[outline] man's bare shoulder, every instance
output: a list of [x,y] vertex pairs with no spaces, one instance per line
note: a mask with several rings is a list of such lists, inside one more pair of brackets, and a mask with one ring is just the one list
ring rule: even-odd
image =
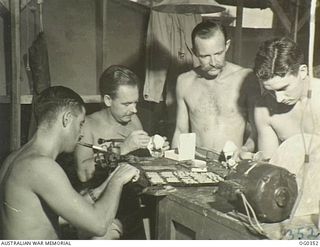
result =
[[39,154],[36,150],[32,151],[28,150],[26,151],[22,151],[17,153],[17,155],[13,155],[10,159],[7,160],[5,164],[7,168],[6,171],[1,172],[1,176],[4,176],[8,172],[16,179],[21,183],[25,184],[26,183],[32,183],[36,180],[40,180],[45,179],[52,175],[54,170],[58,170],[63,169],[56,163],[57,162],[50,157]]
[[[30,191],[45,199],[53,198],[52,192],[60,189],[69,184],[70,184],[68,177],[63,169],[55,160],[48,156],[43,155],[36,153],[33,154],[18,160],[19,164],[13,164],[19,166],[14,168],[12,174],[18,182],[14,183],[19,187],[24,187],[25,189]],[[67,186],[64,190],[68,190]]]
[[56,188],[59,187],[67,181],[68,181],[67,175],[59,164],[54,160],[50,157],[35,154],[29,157],[29,160],[25,160],[24,168],[22,171],[22,176],[28,176],[28,181],[26,181],[31,189],[36,193],[44,192],[45,188],[52,186]]
[[33,155],[35,156],[31,157],[32,163],[30,166],[31,168],[37,176],[37,177],[42,176],[44,176],[46,180],[47,179],[51,177],[51,178],[56,179],[60,179],[62,174],[65,178],[65,174],[61,166],[54,160],[50,157],[45,156],[41,155]]
[[193,70],[189,70],[191,71],[188,71],[179,75],[178,80],[178,84],[183,85],[184,85],[184,86],[189,84],[193,82],[198,78],[199,78],[198,74]]
[[260,91],[260,89],[258,81],[252,69],[239,66],[239,65],[228,62],[227,61],[225,68],[222,73],[221,78],[220,80],[224,80],[229,83],[231,83],[236,86],[237,85],[241,88],[242,94],[255,94]]
[[253,70],[249,68],[243,67],[239,65],[229,62],[226,62],[226,67],[225,65],[226,71],[229,74],[237,73],[246,74],[253,73]]
[[101,126],[105,124],[106,120],[104,112],[104,110],[99,110],[101,111],[98,111],[86,116],[85,118],[85,122],[83,126],[83,133],[84,135],[88,135],[90,132],[91,134],[93,133],[101,128]]
[[57,166],[59,166],[57,162],[53,159],[50,157],[43,155],[40,154],[36,152],[33,152],[32,154],[26,155],[21,154],[21,157],[19,157],[20,155],[13,161],[13,163],[17,163],[17,165],[21,165],[25,167],[28,170],[32,170],[37,171],[48,168],[48,167],[51,168]]
[[197,79],[199,79],[199,75],[194,71],[196,70],[191,70],[189,71],[179,75],[177,82],[176,90],[177,92],[177,96],[182,96],[182,98],[184,94],[191,90],[190,88],[194,85]]
[[251,98],[255,98],[259,96],[261,91],[259,83],[257,78],[252,69],[239,66],[239,65],[228,62],[226,66],[228,75],[227,73],[226,77],[228,78],[228,77],[232,78],[232,83],[236,84],[237,82],[241,89],[241,94],[246,95],[250,95]]
[[98,111],[86,116],[85,121],[87,123],[90,125],[94,125],[92,126],[99,124],[102,120],[103,122],[103,118],[104,110],[100,110]]

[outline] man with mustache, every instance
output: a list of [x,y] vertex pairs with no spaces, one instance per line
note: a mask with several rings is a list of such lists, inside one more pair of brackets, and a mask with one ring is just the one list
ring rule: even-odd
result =
[[[113,139],[124,139],[123,143],[119,144],[120,148],[121,154],[126,154],[141,148],[145,148],[149,142],[150,138],[146,132],[142,130],[142,126],[140,121],[136,114],[137,110],[136,106],[139,99],[139,78],[130,70],[124,66],[114,65],[105,70],[100,79],[100,91],[105,107],[101,110],[90,115],[86,116],[86,121],[84,125],[82,142],[98,145],[98,139],[101,138],[106,140]],[[95,170],[95,163],[93,150],[82,146],[78,146],[75,151],[75,156],[78,176],[81,182],[85,182],[89,180],[93,177]]]
[[[150,138],[147,133],[143,131],[141,123],[137,115],[137,105],[139,98],[139,79],[132,71],[123,66],[117,65],[113,65],[106,69],[101,76],[99,84],[101,94],[105,107],[101,110],[87,116],[83,128],[83,133],[82,142],[99,145],[98,140],[100,138],[107,140],[114,139],[122,139],[125,140],[117,145],[120,147],[120,153],[124,155],[141,148],[146,148],[149,142]],[[142,226],[140,217],[137,213],[139,208],[138,198],[132,186],[126,186],[122,196],[118,213],[114,232],[119,231],[119,236],[113,235],[112,238],[117,239],[124,234],[128,238],[134,237],[139,238],[144,238],[141,228]],[[84,189],[87,187],[94,187],[100,184],[105,178],[108,175],[106,171],[100,168],[96,168],[95,155],[92,149],[78,145],[74,153],[78,177],[81,182],[89,182],[83,184]],[[136,234],[133,228],[136,228],[138,232]]]
[[200,147],[220,153],[223,149],[227,141],[231,141],[237,146],[239,151],[254,151],[254,131],[251,131],[250,139],[245,133],[246,129],[250,129],[248,123],[250,118],[252,118],[253,103],[259,89],[254,81],[255,78],[251,70],[226,61],[225,57],[231,42],[228,38],[225,29],[222,25],[211,22],[202,22],[195,27],[192,33],[193,52],[199,60],[200,66],[179,76],[178,78],[176,91],[177,97],[177,116],[176,127],[172,143],[172,147],[177,147],[179,135],[190,131],[196,133],[196,146]]

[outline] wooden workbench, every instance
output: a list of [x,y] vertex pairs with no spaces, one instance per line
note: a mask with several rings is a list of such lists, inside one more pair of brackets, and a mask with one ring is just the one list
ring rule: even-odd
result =
[[214,187],[180,187],[174,192],[169,193],[167,196],[161,196],[157,197],[156,209],[155,230],[155,238],[164,240],[179,239],[181,240],[202,239],[206,240],[213,239],[227,240],[232,239],[262,239],[262,236],[259,236],[250,231],[246,222],[238,219],[232,212],[233,208],[222,198],[214,194]]
[[[149,198],[148,202],[152,204],[149,211],[154,211],[154,226],[152,238],[168,240],[171,239],[202,239],[207,240],[211,239],[224,240],[238,240],[242,239],[246,240],[257,239],[320,239],[320,234],[315,223],[318,221],[318,214],[315,220],[312,215],[307,217],[289,219],[282,222],[270,224],[260,224],[264,232],[268,237],[260,235],[250,226],[247,216],[240,213],[236,212],[235,208],[217,193],[217,186],[201,186],[180,187],[175,187],[173,191],[154,186],[150,186],[146,188],[144,196]],[[173,161],[164,158],[155,160],[149,160],[142,162],[145,169],[157,168],[158,169],[174,167],[176,166]],[[208,170],[213,169],[208,164]]]
[[[152,225],[154,226],[152,238],[169,240],[170,239],[219,239],[223,240],[232,239],[261,239],[262,237],[255,234],[253,230],[251,231],[245,217],[239,218],[238,214],[234,213],[234,208],[224,199],[215,193],[217,186],[198,186],[176,187],[174,191],[169,191],[160,186],[151,186],[147,187],[144,194],[144,198],[148,205],[150,211],[154,212]],[[181,167],[177,166],[175,161],[163,158],[147,160],[142,159],[134,165],[142,170],[152,171],[159,169],[181,169]],[[209,164],[207,169],[211,170]]]

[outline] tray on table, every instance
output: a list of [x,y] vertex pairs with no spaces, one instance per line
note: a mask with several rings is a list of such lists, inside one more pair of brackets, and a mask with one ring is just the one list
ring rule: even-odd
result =
[[142,160],[136,163],[137,168],[139,168],[141,172],[141,181],[143,181],[144,186],[159,186],[163,185],[182,186],[200,186],[217,185],[223,178],[216,173],[211,171],[199,172],[192,171],[186,167],[184,162],[177,162],[177,161],[164,158],[158,159],[150,159]]

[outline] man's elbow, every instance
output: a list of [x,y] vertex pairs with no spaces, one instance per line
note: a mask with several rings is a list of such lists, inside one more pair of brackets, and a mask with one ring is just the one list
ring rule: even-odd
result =
[[102,220],[99,220],[99,222],[94,222],[96,223],[93,225],[91,225],[90,229],[87,229],[86,232],[93,237],[103,237],[107,232],[108,228],[106,224],[102,222],[100,222]]
[[95,225],[93,227],[90,232],[95,236],[99,237],[103,237],[107,232],[109,227],[112,223],[113,219],[110,219],[106,221],[106,218],[102,217],[97,217],[97,219],[95,221]]
[[103,237],[107,232],[108,228],[106,224],[98,224],[100,225],[96,226],[94,230],[96,231],[93,232],[94,236],[99,237]]

